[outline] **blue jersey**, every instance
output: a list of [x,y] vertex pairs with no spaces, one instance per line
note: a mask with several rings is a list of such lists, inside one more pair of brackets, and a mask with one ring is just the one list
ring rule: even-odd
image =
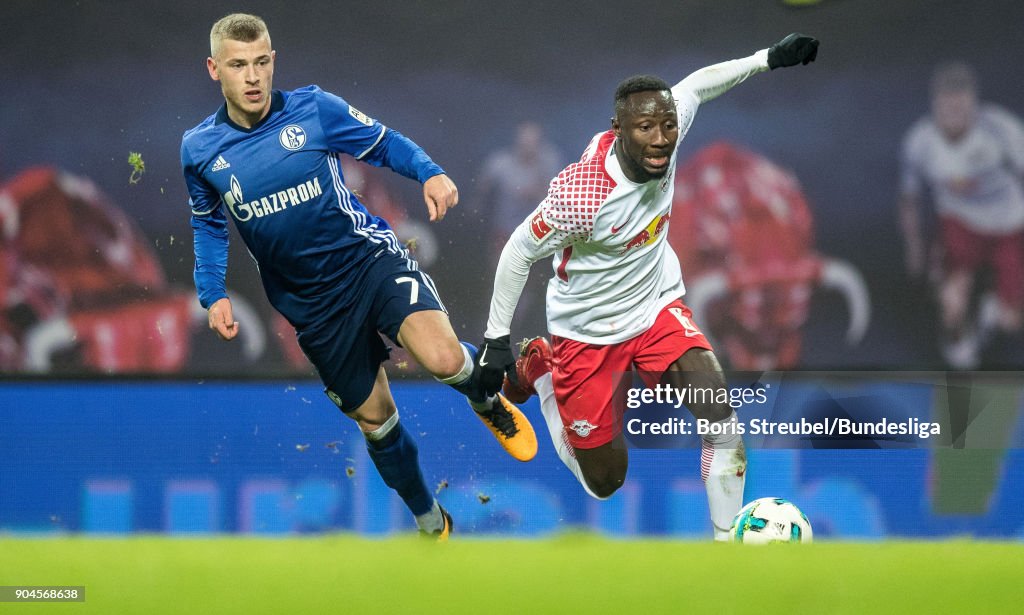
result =
[[231,122],[224,107],[182,136],[181,161],[190,199],[195,245],[195,281],[201,305],[207,308],[225,295],[228,238],[227,217],[229,212],[258,267],[270,303],[297,327],[309,326],[333,315],[352,303],[368,266],[384,251],[409,259],[412,270],[415,265],[385,220],[371,214],[345,185],[340,166],[341,153],[377,166],[386,166],[421,183],[444,171],[410,140],[350,106],[345,100],[312,86],[288,92],[273,91],[270,113],[250,130]]

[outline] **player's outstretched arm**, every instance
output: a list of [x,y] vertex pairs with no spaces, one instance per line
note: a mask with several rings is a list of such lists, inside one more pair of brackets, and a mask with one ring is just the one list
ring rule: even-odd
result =
[[816,39],[797,33],[789,35],[774,45],[745,58],[720,63],[700,69],[692,73],[671,89],[677,101],[687,96],[694,96],[699,104],[713,99],[746,80],[752,75],[772,69],[800,64],[806,64],[815,60],[819,43]]
[[210,329],[214,330],[223,340],[229,341],[233,339],[237,336],[239,329],[239,323],[234,320],[231,302],[229,298],[225,297],[220,299],[210,306],[208,310],[208,321]]
[[443,219],[448,209],[455,207],[458,203],[458,188],[447,175],[442,173],[429,178],[423,183],[423,195],[428,210],[429,220],[433,222]]

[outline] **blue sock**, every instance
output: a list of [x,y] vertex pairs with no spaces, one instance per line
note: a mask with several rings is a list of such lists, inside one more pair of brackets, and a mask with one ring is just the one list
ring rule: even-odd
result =
[[478,387],[471,377],[472,373],[473,363],[478,351],[474,345],[466,342],[460,342],[463,347],[469,352],[469,361],[459,373],[449,378],[440,381],[447,384],[460,393],[466,396],[473,403],[480,404],[486,401],[486,396],[482,390]]
[[396,413],[377,431],[367,434],[367,450],[385,483],[398,493],[412,513],[417,516],[425,514],[433,508],[434,498],[426,484],[418,460],[418,449],[412,437],[402,426]]

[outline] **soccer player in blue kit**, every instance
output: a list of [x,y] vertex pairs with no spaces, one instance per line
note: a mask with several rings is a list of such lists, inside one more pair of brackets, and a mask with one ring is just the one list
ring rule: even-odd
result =
[[226,104],[182,137],[181,160],[190,199],[196,263],[194,276],[200,303],[208,310],[209,326],[227,341],[239,332],[225,288],[228,247],[227,211],[256,262],[270,303],[295,327],[299,344],[317,370],[329,398],[358,425],[366,439],[368,452],[386,484],[397,492],[414,515],[421,532],[447,540],[453,522],[425,484],[412,435],[402,427],[382,364],[390,354],[380,332],[404,347],[435,378],[466,395],[477,415],[513,457],[526,462],[536,454],[537,442],[532,426],[516,407],[500,396],[486,396],[473,374],[476,349],[458,341],[433,283],[399,242],[387,222],[369,212],[345,185],[338,162],[342,153],[376,166],[384,166],[421,183],[430,221],[440,221],[458,201],[457,187],[417,144],[350,106],[346,101],[313,85],[289,92],[271,89],[275,54],[265,22],[253,15],[231,14],[217,21],[210,32],[211,54],[206,63],[211,79],[220,82]]

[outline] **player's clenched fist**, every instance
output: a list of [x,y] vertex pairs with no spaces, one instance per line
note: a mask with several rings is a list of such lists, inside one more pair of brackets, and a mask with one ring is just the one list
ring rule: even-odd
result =
[[439,174],[428,179],[423,185],[423,192],[429,215],[429,220],[433,222],[443,219],[448,209],[456,206],[458,202],[458,188],[446,174]]
[[518,384],[515,365],[516,361],[510,347],[510,336],[506,335],[495,339],[486,337],[476,358],[475,375],[480,385],[488,396],[493,395],[500,391],[506,374],[513,384]]
[[239,323],[233,319],[233,313],[231,303],[229,299],[225,297],[215,302],[208,310],[208,320],[210,329],[216,331],[221,338],[225,340],[232,340],[237,336]]
[[818,39],[797,33],[792,33],[769,48],[768,57],[768,65],[770,69],[792,66],[799,64],[805,65],[815,60],[819,43]]

